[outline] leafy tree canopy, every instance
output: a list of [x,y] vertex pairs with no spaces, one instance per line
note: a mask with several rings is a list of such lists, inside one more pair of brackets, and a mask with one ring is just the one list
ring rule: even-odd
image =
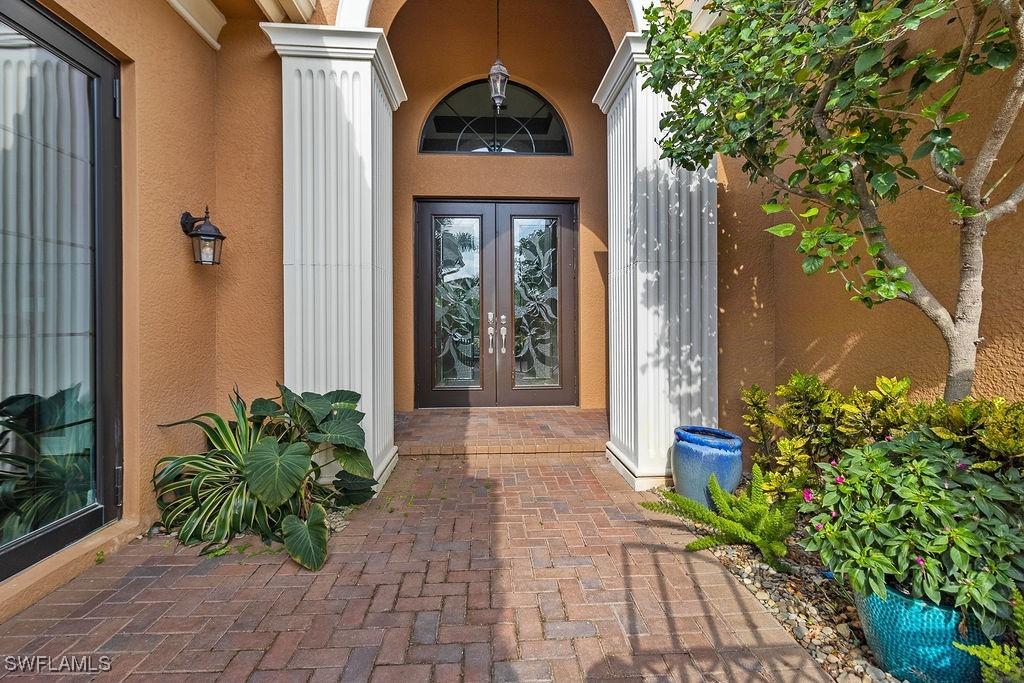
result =
[[[954,361],[968,364],[967,391],[973,374],[974,352],[963,345],[976,345],[981,306],[981,242],[989,222],[1012,212],[1024,198],[1024,187],[1006,188],[1014,167],[994,168],[1024,100],[1024,72],[1017,57],[1024,44],[1024,10],[1020,0],[887,0],[711,0],[704,8],[720,17],[715,26],[702,34],[692,30],[690,14],[669,1],[649,7],[647,86],[667,96],[670,106],[662,121],[664,156],[688,169],[711,164],[715,152],[742,159],[751,180],[769,182],[774,194],[762,208],[780,219],[768,232],[781,237],[798,236],[804,273],[838,273],[852,299],[868,306],[899,298],[916,304],[942,332]],[[952,313],[940,304],[892,245],[878,208],[912,192],[936,192],[945,196],[951,220],[961,228],[961,291]],[[966,152],[961,140],[974,123],[961,101],[975,77],[993,70],[1011,73],[990,97],[1002,98],[981,145]]]

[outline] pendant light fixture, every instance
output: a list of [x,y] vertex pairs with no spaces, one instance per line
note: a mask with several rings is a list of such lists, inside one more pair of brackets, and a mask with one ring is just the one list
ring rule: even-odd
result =
[[496,112],[500,113],[501,108],[504,104],[507,86],[510,74],[500,58],[500,0],[496,0],[496,59],[489,72],[489,79],[491,98],[495,108]]

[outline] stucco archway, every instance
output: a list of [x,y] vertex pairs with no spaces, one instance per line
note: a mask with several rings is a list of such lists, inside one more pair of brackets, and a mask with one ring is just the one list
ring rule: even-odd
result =
[[[407,0],[342,0],[336,16],[336,26],[344,28],[380,27],[387,33],[394,18]],[[634,31],[643,29],[643,0],[590,0],[591,4],[607,26],[613,43],[617,45],[626,31]]]
[[[296,389],[319,391],[341,386],[361,392],[366,410],[366,445],[378,480],[383,482],[396,462],[394,435],[395,386],[394,207],[395,146],[406,141],[401,132],[417,131],[422,115],[411,102],[398,121],[395,112],[408,97],[387,37],[406,0],[345,0],[335,26],[263,25],[282,60],[284,163],[285,381]],[[607,394],[611,438],[607,446],[608,457],[632,486],[641,489],[667,481],[673,427],[682,424],[717,424],[717,290],[716,201],[714,171],[684,172],[660,158],[659,125],[665,100],[644,87],[640,66],[647,61],[645,37],[637,31],[640,0],[579,0],[590,4],[617,50],[572,71],[561,64],[536,71],[534,82],[577,76],[586,68],[609,64],[591,101],[572,104],[595,115],[605,138],[607,225]],[[450,80],[473,74],[439,74],[439,67],[405,61],[410,81],[444,76]],[[473,64],[488,64],[494,53],[472,54],[484,50],[479,28],[461,44]],[[529,63],[522,54],[516,59],[529,85]],[[627,20],[610,21],[616,7]],[[579,96],[553,98],[565,105]],[[466,193],[462,186],[442,195]],[[551,39],[564,42],[569,30]],[[395,45],[411,46],[396,36]]]

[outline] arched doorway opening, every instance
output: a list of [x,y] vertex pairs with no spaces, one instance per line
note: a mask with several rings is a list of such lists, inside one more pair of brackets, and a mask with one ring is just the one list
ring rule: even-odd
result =
[[[383,21],[409,99],[394,114],[394,183],[393,202],[395,315],[395,409],[402,413],[429,404],[421,398],[436,388],[420,385],[441,380],[421,367],[433,358],[421,347],[446,346],[425,334],[412,334],[412,329],[429,330],[430,326],[417,325],[416,318],[431,314],[417,288],[433,286],[429,278],[416,279],[416,257],[426,240],[417,237],[414,214],[416,200],[512,200],[537,204],[559,201],[571,203],[578,212],[578,224],[572,226],[576,283],[575,291],[559,291],[559,303],[576,312],[576,321],[558,320],[571,327],[559,338],[574,339],[575,348],[563,350],[580,371],[563,377],[581,409],[605,409],[607,400],[607,179],[607,120],[591,99],[615,51],[608,27],[588,0],[507,0],[501,4],[501,57],[510,70],[512,80],[533,90],[557,111],[572,139],[572,154],[535,156],[432,154],[421,151],[421,134],[432,111],[459,86],[485,76],[495,57],[495,3],[474,0],[406,0],[389,21],[384,7],[373,6],[370,16]],[[496,335],[501,331],[500,317],[505,314],[520,357],[528,355],[529,343],[519,334],[511,299],[505,307],[497,291],[497,306],[474,305],[481,332],[472,338],[480,343],[482,360],[486,362],[487,311],[494,311]],[[544,392],[531,391],[533,406],[544,402]],[[467,400],[448,391],[457,406]]]

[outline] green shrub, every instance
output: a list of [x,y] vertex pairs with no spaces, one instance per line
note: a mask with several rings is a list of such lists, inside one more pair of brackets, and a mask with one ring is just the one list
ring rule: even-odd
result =
[[788,381],[769,393],[755,385],[743,392],[744,422],[751,432],[753,459],[765,472],[765,487],[770,496],[795,493],[802,482],[816,477],[814,463],[831,461],[844,450],[929,428],[940,438],[953,442],[976,461],[976,467],[994,471],[1024,465],[1024,402],[1009,402],[1002,398],[984,399],[969,398],[958,402],[908,400],[910,380],[878,377],[872,390],[865,391],[855,388],[845,395],[814,376],[795,373]]
[[843,451],[834,462],[820,463],[822,487],[799,509],[812,515],[803,548],[818,553],[823,563],[839,578],[846,578],[857,592],[885,597],[887,586],[896,586],[917,597],[952,606],[977,619],[990,638],[1004,631],[1011,617],[1010,594],[1024,579],[1024,481],[1016,467],[991,472],[951,440],[942,440],[933,429]]
[[909,389],[909,380],[877,378],[875,389],[865,392],[855,389],[847,396],[824,383],[817,376],[794,373],[787,383],[779,386],[770,395],[756,385],[742,392],[742,400],[746,407],[744,422],[751,431],[751,440],[754,446],[753,459],[765,472],[765,490],[770,496],[795,494],[812,474],[814,463],[829,460],[844,449],[862,445],[870,440],[884,438],[900,420],[899,415]]
[[781,559],[788,553],[784,540],[795,530],[795,517],[799,503],[798,496],[783,497],[773,502],[768,498],[760,468],[755,463],[751,481],[743,494],[733,494],[723,490],[713,474],[709,479],[708,488],[717,513],[694,501],[669,490],[658,490],[661,501],[645,501],[640,504],[647,509],[699,522],[712,528],[714,532],[687,544],[686,549],[694,552],[725,544],[744,544],[756,547],[769,565],[779,570],[785,569]]
[[1000,643],[992,642],[986,645],[973,645],[969,646],[954,641],[954,646],[975,656],[980,660],[982,667],[982,683],[1024,683],[1024,652],[1020,650],[1019,640],[1024,637],[1024,598],[1019,591],[1015,590],[1012,595],[1013,605],[1013,629],[1019,644]]
[[954,403],[948,403],[942,400],[910,404],[903,409],[901,416],[903,430],[908,431],[925,427],[932,429],[940,438],[950,440],[991,469],[1019,466],[1024,459],[1024,402],[1011,403],[999,397],[992,399],[978,399],[970,398]]
[[[372,497],[373,466],[364,448],[365,435],[359,423],[365,415],[355,409],[361,397],[357,393],[339,390],[322,395],[306,391],[299,395],[280,385],[281,396],[276,399],[256,399],[249,408],[237,392],[230,399],[234,419],[230,421],[210,412],[168,426],[195,424],[207,435],[209,452],[165,457],[157,461],[153,479],[162,525],[186,544],[205,542],[203,553],[220,552],[236,534],[250,531],[261,536],[265,542],[280,541],[299,565],[316,570],[326,562],[328,529],[325,518],[328,509],[364,501]],[[322,467],[335,463],[341,468],[332,486],[320,482]]]

